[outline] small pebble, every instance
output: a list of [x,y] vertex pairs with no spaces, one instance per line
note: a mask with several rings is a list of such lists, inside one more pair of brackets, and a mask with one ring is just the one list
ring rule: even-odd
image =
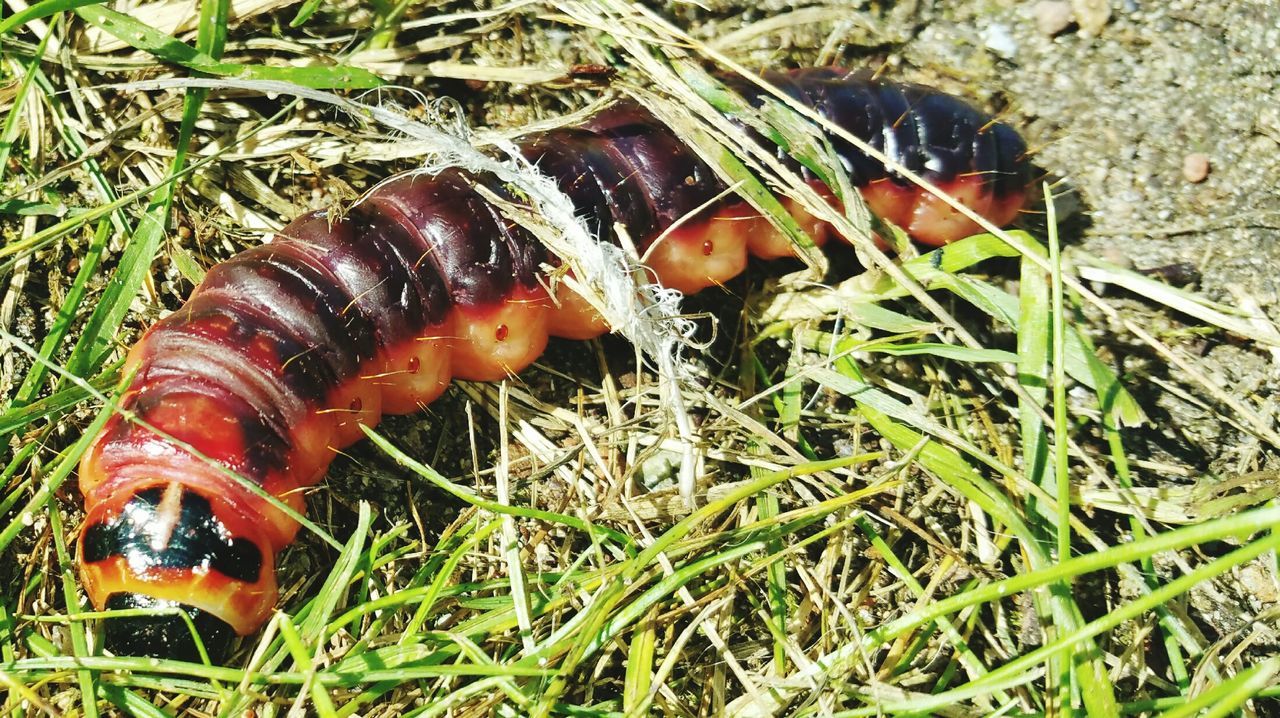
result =
[[1007,25],[999,23],[993,23],[982,32],[985,47],[1004,59],[1013,59],[1018,51],[1018,44]]
[[1093,36],[1099,36],[1111,17],[1111,9],[1110,0],[1072,0],[1074,16],[1084,33]]
[[1211,169],[1211,165],[1209,157],[1202,153],[1192,153],[1185,156],[1183,161],[1182,170],[1183,177],[1189,182],[1194,183],[1199,183],[1205,181],[1210,173]]
[[1073,12],[1070,3],[1065,0],[1042,0],[1035,5],[1035,17],[1038,30],[1041,34],[1052,37],[1061,33],[1068,29],[1073,21]]
[[1101,251],[1102,259],[1110,263],[1125,269],[1132,269],[1134,265],[1132,259],[1128,253],[1119,246],[1108,246]]

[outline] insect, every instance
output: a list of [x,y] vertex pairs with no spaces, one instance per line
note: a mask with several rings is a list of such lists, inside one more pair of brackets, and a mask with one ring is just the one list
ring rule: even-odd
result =
[[[453,168],[432,176],[408,172],[385,181],[339,219],[312,212],[287,225],[272,242],[247,250],[212,268],[182,308],[150,328],[130,352],[125,369],[135,377],[119,403],[137,422],[118,413],[107,422],[82,459],[79,478],[87,513],[79,540],[80,572],[86,591],[98,609],[165,608],[168,612],[105,621],[105,643],[112,652],[196,659],[196,645],[181,611],[190,618],[211,656],[220,661],[234,636],[252,634],[264,623],[276,601],[275,557],[299,530],[296,520],[234,479],[243,476],[296,511],[305,509],[300,490],[321,480],[337,450],[357,440],[382,414],[410,413],[438,398],[452,379],[494,381],[520,371],[542,353],[550,336],[585,340],[609,329],[584,299],[564,289],[553,299],[539,275],[548,253],[528,231],[505,217],[485,196],[510,196],[498,180]],[[686,219],[650,252],[649,265],[663,284],[693,293],[742,273],[749,255],[768,259],[792,254],[790,242],[741,203],[725,198],[723,182],[672,132],[637,105],[623,104],[577,126],[529,136],[518,147],[560,186],[594,233],[608,239],[620,224],[645,247],[680,218]],[[1011,223],[1026,199],[1029,167],[1019,134],[951,96],[925,87],[882,82],[836,69],[820,68],[768,75],[768,80],[906,167],[924,176],[997,225]],[[834,148],[871,209],[924,243],[938,245],[975,232],[976,224],[836,138]],[[829,239],[820,223],[812,222],[818,243]],[[813,220],[797,207],[797,220]]]

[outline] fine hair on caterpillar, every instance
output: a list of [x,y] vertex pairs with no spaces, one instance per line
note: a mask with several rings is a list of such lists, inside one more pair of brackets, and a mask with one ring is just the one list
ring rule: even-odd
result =
[[[337,451],[356,441],[385,414],[408,414],[437,399],[452,380],[497,381],[520,372],[542,353],[550,336],[583,340],[618,329],[673,377],[677,350],[688,334],[673,292],[635,284],[637,254],[664,287],[688,294],[723,283],[743,272],[749,259],[794,257],[794,242],[730,190],[726,180],[642,104],[627,100],[615,104],[580,123],[497,144],[497,158],[443,138],[440,164],[387,178],[339,216],[314,211],[294,220],[265,243],[212,267],[184,306],[150,328],[131,350],[124,370],[134,379],[119,401],[125,415],[111,417],[83,457],[79,476],[87,514],[79,545],[83,584],[98,609],[163,608],[168,614],[107,620],[108,647],[115,652],[195,658],[185,613],[218,657],[231,638],[258,630],[276,602],[275,555],[296,537],[303,489],[320,481]],[[1018,133],[949,95],[922,86],[892,83],[833,68],[810,68],[763,76],[797,101],[935,185],[995,226],[1009,224],[1025,203],[1030,173]],[[908,182],[840,137],[827,137],[850,182],[874,213],[925,245],[938,246],[976,232],[980,226],[936,196]],[[836,240],[828,224],[794,201],[781,200],[788,217],[820,246]],[[544,267],[564,262],[591,297],[546,281]],[[513,220],[502,205],[535,208],[556,231]],[[763,102],[755,85],[730,78],[727,83],[751,103]],[[834,207],[840,194],[806,171],[804,178]],[[228,473],[248,479],[291,511],[247,490]],[[773,146],[756,129],[740,124],[741,133],[764,148]],[[545,246],[559,242],[567,249],[555,257]],[[636,243],[634,254],[617,245],[624,238]]]

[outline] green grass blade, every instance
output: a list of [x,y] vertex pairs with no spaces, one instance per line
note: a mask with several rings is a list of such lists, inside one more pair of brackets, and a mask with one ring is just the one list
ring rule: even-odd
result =
[[297,67],[281,67],[239,64],[219,61],[208,54],[127,15],[99,5],[89,7],[80,7],[76,11],[80,17],[111,34],[131,46],[149,53],[160,59],[209,75],[247,80],[266,80],[287,82],[316,89],[371,89],[385,84],[377,76],[363,69],[348,65]]
[[0,21],[0,36],[6,35],[15,29],[33,20],[42,19],[66,11],[90,5],[100,4],[103,0],[45,0],[29,6]]

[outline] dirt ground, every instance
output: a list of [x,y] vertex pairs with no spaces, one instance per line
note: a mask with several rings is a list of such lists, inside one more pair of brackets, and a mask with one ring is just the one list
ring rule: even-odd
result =
[[[1095,37],[1074,25],[1051,37],[1037,27],[1038,3],[1000,2],[937,3],[931,10],[920,6],[899,31],[911,37],[895,54],[908,63],[932,70],[943,68],[955,78],[1002,97],[1035,149],[1038,165],[1077,187],[1089,225],[1081,233],[1082,245],[1093,253],[1126,258],[1139,269],[1180,262],[1189,263],[1203,279],[1202,291],[1230,304],[1232,286],[1248,293],[1265,307],[1276,306],[1275,266],[1280,250],[1280,15],[1280,4],[1264,2],[1142,2],[1127,0],[1112,8],[1110,21]],[[1182,169],[1190,154],[1205,154],[1212,168],[1204,182],[1187,181]],[[906,14],[908,2],[895,10]]]

